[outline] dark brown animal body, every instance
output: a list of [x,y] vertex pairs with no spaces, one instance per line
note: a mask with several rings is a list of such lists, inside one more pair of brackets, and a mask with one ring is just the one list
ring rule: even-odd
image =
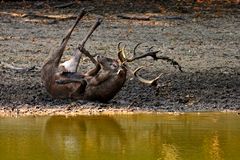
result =
[[[133,74],[139,80],[144,83],[152,85],[156,85],[157,80],[161,77],[159,76],[152,80],[147,80],[136,74],[143,67],[140,67],[133,71],[128,67],[127,62],[132,62],[139,59],[149,56],[156,60],[161,59],[170,62],[174,65],[177,65],[181,71],[181,66],[175,61],[167,57],[163,56],[159,56],[155,55],[160,51],[151,51],[152,46],[147,53],[137,56],[135,52],[137,48],[140,44],[137,44],[134,50],[134,56],[131,58],[126,58],[125,47],[121,48],[119,42],[118,49],[118,60],[109,58],[103,56],[99,56],[95,59],[83,46],[94,31],[101,23],[101,19],[97,19],[96,23],[92,27],[87,35],[82,41],[77,48],[71,59],[63,63],[60,63],[62,56],[68,41],[74,29],[82,17],[83,17],[86,11],[82,10],[75,23],[70,29],[67,34],[63,39],[60,45],[52,52],[50,54],[42,68],[41,73],[41,77],[43,84],[50,95],[55,98],[67,98],[87,100],[106,102],[113,98],[119,91],[123,86],[126,80],[127,75],[127,71]],[[81,73],[77,71],[82,54],[86,56],[95,64],[95,67],[86,73]]]
[[127,70],[123,67],[115,60],[108,58],[99,56],[97,59],[101,66],[101,68],[97,74],[93,77],[91,77],[86,87],[84,95],[84,99],[93,100],[97,100],[105,102],[113,98],[120,90],[124,84],[126,80],[127,72]]
[[122,87],[125,83],[126,79],[127,70],[119,65],[118,62],[113,59],[102,57],[97,61],[100,65],[101,69],[93,74],[82,74],[78,72],[67,72],[63,66],[56,67],[50,64],[45,64],[42,70],[42,78],[44,85],[51,96],[55,98],[69,98],[87,100],[99,101],[104,102],[108,101],[114,97]]
[[[116,94],[122,87],[126,79],[126,75],[127,71],[117,60],[108,58],[102,56],[98,56],[96,61],[84,48],[84,44],[90,36],[100,23],[100,20],[98,20],[82,43],[80,44],[72,58],[70,60],[60,64],[60,61],[67,43],[73,30],[76,26],[85,13],[83,10],[78,17],[75,23],[66,36],[63,40],[60,46],[52,52],[46,61],[42,68],[41,73],[41,77],[43,84],[50,95],[55,98],[69,98],[87,100],[94,100],[105,102],[113,98]],[[86,55],[97,65],[92,70],[84,74],[77,72],[78,65],[82,54]]]

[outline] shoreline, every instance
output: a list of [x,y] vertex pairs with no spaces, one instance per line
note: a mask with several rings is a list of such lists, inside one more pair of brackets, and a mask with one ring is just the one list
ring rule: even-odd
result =
[[189,111],[171,111],[161,110],[155,111],[151,108],[148,109],[144,108],[135,107],[131,108],[123,107],[125,108],[113,108],[115,107],[109,108],[110,107],[102,108],[90,106],[86,107],[87,106],[75,107],[42,107],[36,106],[34,107],[20,107],[13,109],[5,107],[0,107],[0,117],[15,117],[36,116],[67,116],[65,117],[72,116],[88,116],[109,115],[123,115],[144,114],[155,114],[159,115],[164,114],[175,115],[192,114],[196,114],[196,115],[200,114],[209,113],[214,114],[233,113],[240,114],[240,110],[231,110],[227,109],[219,110],[211,110]]

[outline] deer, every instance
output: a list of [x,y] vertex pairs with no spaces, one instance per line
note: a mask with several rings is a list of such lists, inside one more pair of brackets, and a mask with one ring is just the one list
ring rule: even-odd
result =
[[[181,69],[180,65],[175,61],[167,57],[158,57],[156,54],[160,51],[151,51],[139,56],[136,56],[136,49],[141,44],[137,44],[134,49],[134,56],[128,59],[125,52],[125,46],[121,47],[122,42],[118,44],[118,59],[110,58],[100,55],[93,56],[86,50],[84,46],[88,39],[102,22],[102,18],[97,18],[96,22],[92,26],[87,34],[83,39],[78,45],[75,50],[75,51],[70,59],[62,63],[60,63],[64,51],[74,29],[87,12],[83,9],[77,17],[75,22],[69,30],[63,39],[59,46],[56,47],[49,55],[41,69],[41,80],[47,91],[53,98],[57,98],[64,99],[68,98],[73,99],[87,100],[92,101],[107,102],[110,100],[120,91],[127,79],[127,73],[129,72],[133,75],[140,81],[147,84],[151,85],[155,85],[157,81],[161,75],[151,80],[145,79],[138,75],[138,72],[144,67],[140,67],[133,71],[130,68],[127,63],[149,56],[155,60],[162,59],[170,62],[174,65],[178,65],[180,70]],[[78,68],[82,54],[89,58],[91,62],[95,65],[91,70],[85,73],[78,72]]]

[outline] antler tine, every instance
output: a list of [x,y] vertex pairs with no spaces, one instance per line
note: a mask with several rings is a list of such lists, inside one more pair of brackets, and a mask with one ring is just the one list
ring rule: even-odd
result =
[[137,78],[140,82],[154,86],[158,85],[157,84],[157,82],[156,84],[157,80],[159,80],[159,79],[162,75],[162,73],[158,76],[155,78],[151,80],[148,80],[143,78],[136,73],[138,72],[144,67],[141,67],[137,68],[134,72],[133,70],[133,74],[136,78],[137,76]]
[[127,57],[125,53],[126,51],[126,46],[125,44],[122,48],[122,53],[126,61],[128,59],[125,57]]
[[174,60],[168,57],[164,56],[158,56],[160,57],[155,56],[157,57],[153,60],[158,60],[159,59],[169,62],[174,66],[177,66],[180,71],[183,72],[182,68],[177,61]]
[[122,42],[119,42],[117,46],[119,52],[120,50],[121,52],[120,44],[121,46]]
[[128,59],[125,53],[126,51],[125,52],[126,48],[126,45],[124,45],[121,49],[121,46],[122,42],[119,42],[117,46],[118,50],[118,56],[121,62],[132,62],[134,58],[136,55],[136,50],[138,46],[142,44],[143,43],[139,43],[134,47],[133,54],[132,58]]
[[117,47],[118,49],[118,57],[122,64],[123,63],[126,61],[125,49],[126,45],[123,46],[125,47],[120,48],[120,46],[122,43],[123,42],[119,42]]
[[150,53],[153,47],[154,49],[154,46],[150,46],[152,47],[148,48],[148,50]]
[[158,85],[156,84],[157,80],[161,77],[162,74],[161,74],[155,78],[151,80],[148,80],[143,78],[136,73],[139,72],[143,67],[144,66],[139,67],[133,71],[129,68],[129,66],[125,64],[124,67],[132,74],[141,82],[147,84],[154,86]]
[[136,51],[137,47],[138,47],[143,43],[139,42],[141,43],[136,43],[138,44],[134,47],[133,54],[134,58],[136,55]]

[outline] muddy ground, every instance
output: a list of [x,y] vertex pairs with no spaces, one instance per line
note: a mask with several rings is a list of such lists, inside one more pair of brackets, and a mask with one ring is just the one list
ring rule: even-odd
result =
[[[65,8],[55,8],[40,2],[31,3],[15,2],[1,3],[0,12],[0,53],[1,57],[0,72],[0,113],[29,113],[34,114],[42,112],[60,112],[65,113],[74,112],[79,113],[83,112],[92,113],[108,112],[147,111],[185,112],[200,111],[239,111],[240,107],[240,21],[239,7],[235,7],[233,12],[217,12],[211,13],[199,12],[183,13],[171,11],[166,11],[159,5],[150,3],[142,5],[132,4],[108,4],[106,9],[105,4],[84,1]],[[134,62],[131,66],[133,69],[141,65],[145,65],[145,70],[140,73],[146,78],[152,78],[163,72],[163,75],[158,82],[158,87],[147,86],[139,82],[130,75],[127,81],[122,89],[113,100],[106,104],[94,102],[52,99],[46,92],[40,81],[40,69],[51,48],[60,43],[61,39],[74,21],[74,15],[83,7],[92,10],[89,15],[84,18],[73,34],[66,51],[64,59],[69,58],[77,44],[86,33],[97,17],[103,17],[104,21],[88,42],[86,48],[92,53],[98,53],[110,57],[116,57],[116,47],[119,41],[126,43],[129,53],[138,42],[145,42],[140,51],[145,51],[148,46],[153,46],[157,49],[161,49],[160,55],[168,56],[176,60],[183,68],[183,73],[166,62],[156,61],[149,59]],[[119,14],[150,17],[149,21],[133,20],[119,18]],[[5,63],[20,67],[36,66],[32,71],[23,72],[8,68]],[[85,58],[81,61],[80,71],[85,71],[92,67],[89,59]],[[32,14],[48,15],[46,16],[57,15],[57,18],[36,17]]]

